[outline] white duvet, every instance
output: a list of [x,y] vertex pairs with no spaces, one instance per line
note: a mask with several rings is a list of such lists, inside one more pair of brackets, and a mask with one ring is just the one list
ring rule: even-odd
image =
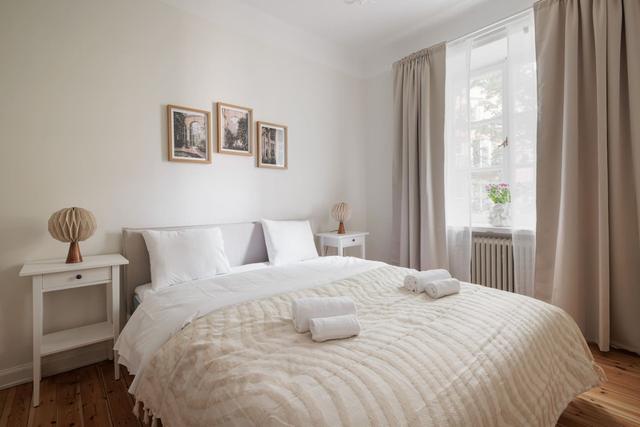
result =
[[141,373],[145,366],[160,347],[185,326],[195,319],[206,315],[218,309],[248,301],[288,292],[310,288],[335,281],[385,265],[384,263],[349,257],[322,257],[285,266],[272,267],[220,276],[210,279],[195,281],[173,286],[159,291],[147,294],[122,331],[114,347],[118,354],[120,363],[128,368],[129,372],[136,376],[129,391],[134,394]]

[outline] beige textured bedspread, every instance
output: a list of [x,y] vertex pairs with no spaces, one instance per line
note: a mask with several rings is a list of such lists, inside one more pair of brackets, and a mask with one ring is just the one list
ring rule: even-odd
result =
[[[196,320],[164,345],[141,375],[136,398],[167,426],[271,425],[320,426],[413,425],[432,426],[553,426],[565,407],[576,395],[597,385],[604,379],[575,323],[564,311],[534,299],[473,285],[463,285],[461,294],[431,301],[423,294],[412,294],[399,287],[409,270],[395,267],[383,267],[323,286],[228,307]],[[362,329],[359,337],[314,344],[308,334],[296,334],[291,323],[291,301],[298,296],[351,296],[357,304]]]

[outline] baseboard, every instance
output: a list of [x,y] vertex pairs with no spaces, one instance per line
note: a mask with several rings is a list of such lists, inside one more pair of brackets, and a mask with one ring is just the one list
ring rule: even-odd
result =
[[[45,377],[102,361],[108,359],[111,347],[111,342],[105,342],[45,357],[42,361],[42,376]],[[2,370],[0,370],[0,390],[21,384],[27,383],[32,381],[32,371],[33,367],[32,363],[27,363]]]
[[632,346],[621,344],[615,341],[611,341],[610,345],[611,347],[616,349],[634,353],[638,355],[640,355],[640,348],[635,348]]

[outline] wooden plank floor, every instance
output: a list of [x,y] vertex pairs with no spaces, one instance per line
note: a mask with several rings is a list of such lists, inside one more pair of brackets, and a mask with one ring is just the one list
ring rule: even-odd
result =
[[127,391],[132,379],[125,368],[121,366],[121,377],[119,381],[114,380],[114,372],[113,362],[106,361],[42,379],[40,391],[41,405],[36,408],[31,407],[32,383],[25,384],[0,391],[0,427],[43,426],[141,426],[139,420],[133,415],[132,410],[134,401]]
[[[127,392],[132,378],[123,367],[120,381],[113,380],[113,363],[107,361],[46,378],[41,382],[41,405],[37,408],[31,408],[32,384],[25,384],[0,391],[0,426],[20,427],[25,426],[141,426],[140,421],[132,414],[133,399]],[[610,426],[640,426],[640,356],[625,352],[614,350],[608,353],[601,353],[592,345],[592,351],[597,361],[604,370],[608,378],[606,383],[576,398],[563,413],[558,423],[562,427]]]
[[628,352],[613,350],[607,353],[601,353],[595,345],[590,345],[593,355],[597,362],[603,369],[607,377],[607,382],[577,397],[567,408],[559,419],[558,426],[567,427],[580,426],[640,426],[640,356]]

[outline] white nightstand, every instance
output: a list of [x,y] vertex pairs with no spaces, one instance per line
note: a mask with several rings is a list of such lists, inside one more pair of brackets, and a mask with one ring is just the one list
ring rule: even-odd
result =
[[343,256],[343,249],[348,247],[359,246],[361,247],[361,258],[365,259],[365,248],[366,236],[370,234],[367,232],[348,232],[344,234],[337,234],[337,232],[316,233],[319,239],[321,254],[324,255],[325,249],[327,247],[333,247],[337,248],[338,254],[339,256]]
[[[86,256],[82,263],[68,264],[63,260],[34,261],[25,263],[19,274],[22,277],[32,277],[33,305],[33,406],[39,406],[39,391],[41,376],[41,357],[108,340],[116,340],[119,334],[120,304],[120,266],[128,264],[128,260],[119,254],[110,255]],[[102,285],[106,283],[107,295],[107,321],[43,335],[43,293],[88,286]],[[117,361],[117,354],[113,353],[115,378],[119,379],[119,367]]]

